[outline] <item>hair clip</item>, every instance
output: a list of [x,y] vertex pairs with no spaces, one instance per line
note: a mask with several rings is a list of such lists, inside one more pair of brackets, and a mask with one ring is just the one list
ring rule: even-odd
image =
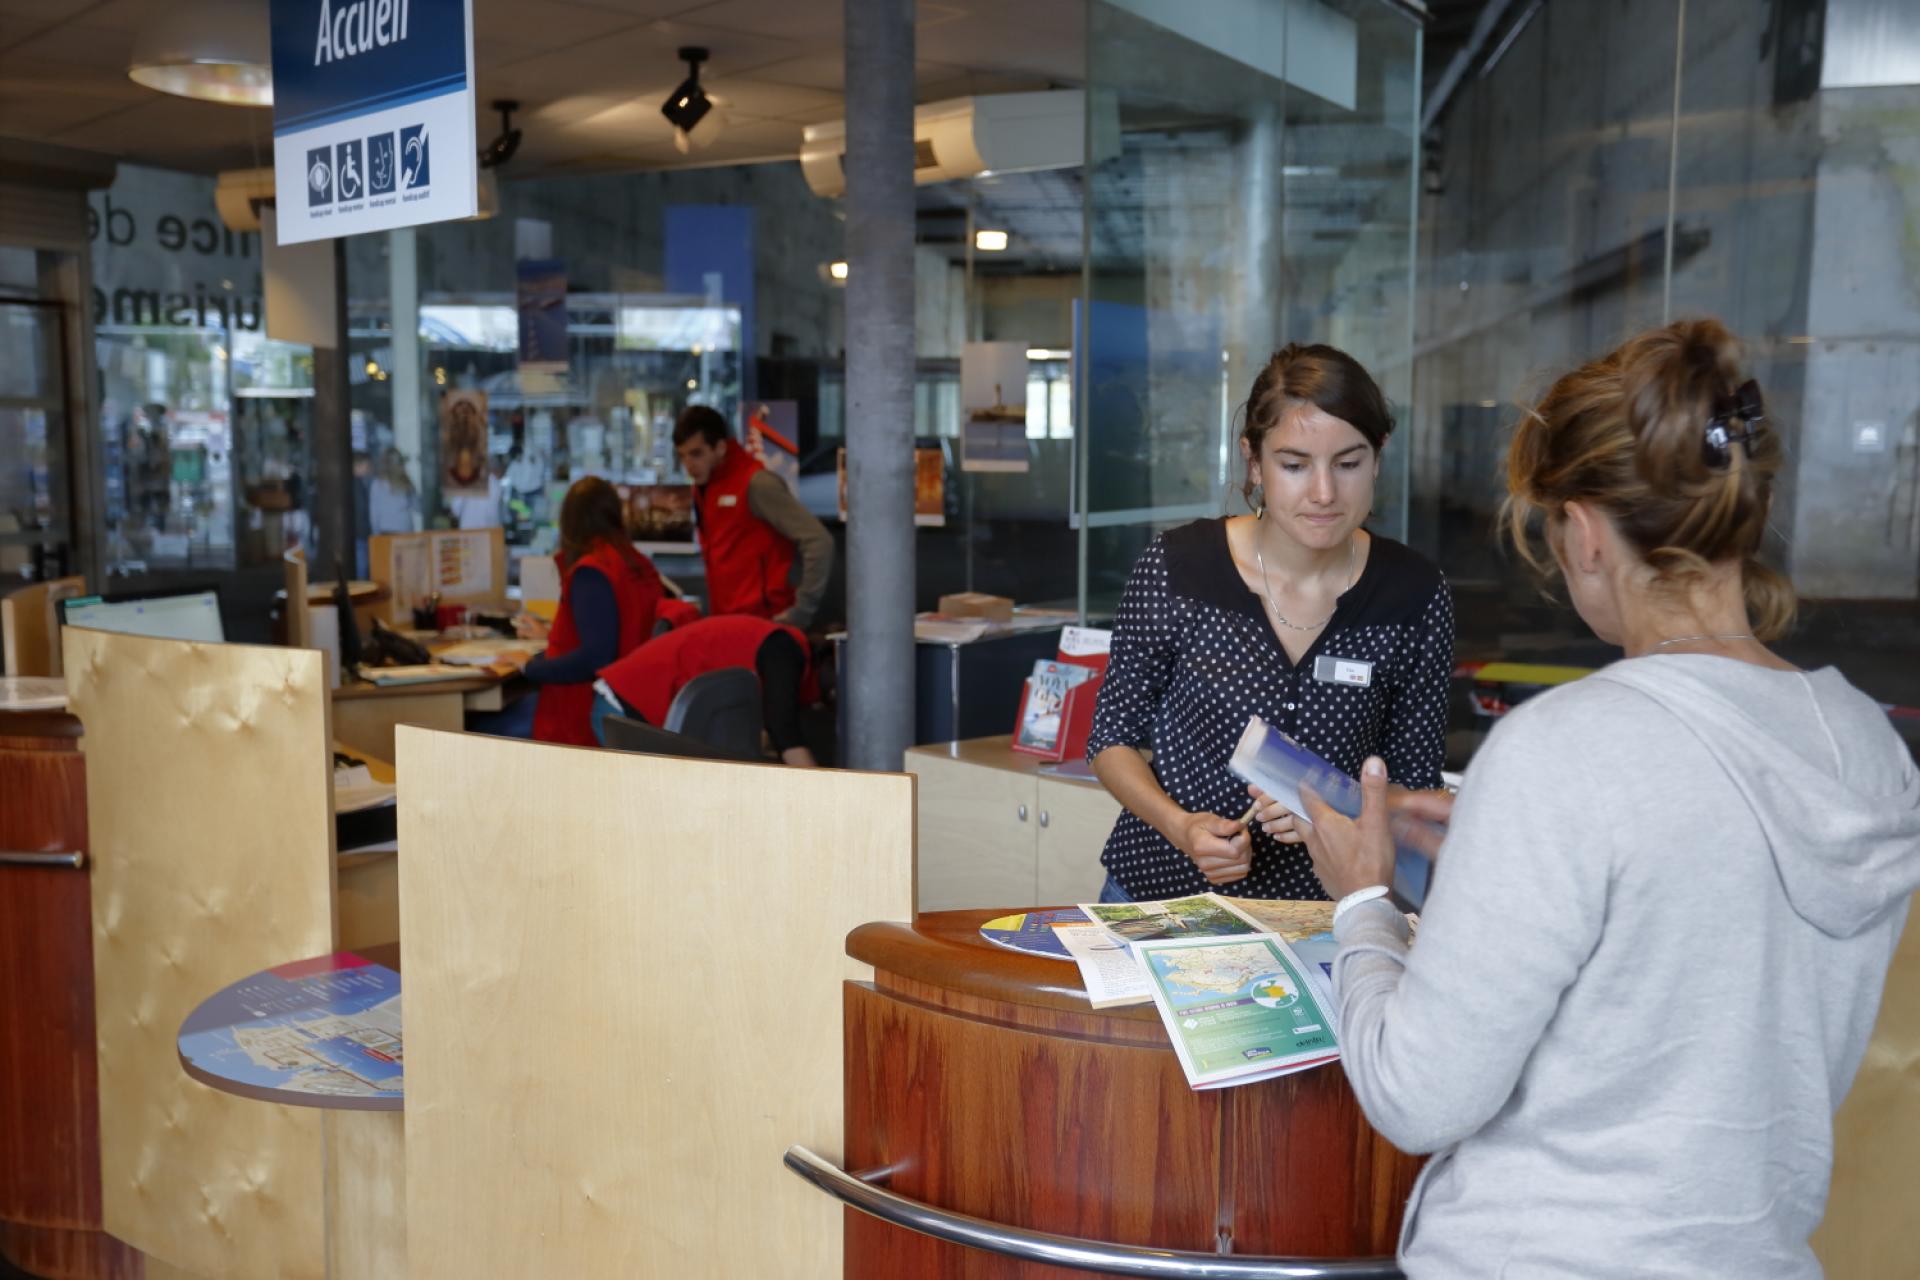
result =
[[[1724,468],[1730,464],[1732,445],[1740,443],[1751,457],[1752,444],[1764,419],[1764,407],[1757,381],[1750,379],[1730,394],[1716,397],[1712,416],[1707,423],[1704,434],[1704,457],[1709,468]],[[1742,424],[1737,430],[1730,425],[1736,418]]]

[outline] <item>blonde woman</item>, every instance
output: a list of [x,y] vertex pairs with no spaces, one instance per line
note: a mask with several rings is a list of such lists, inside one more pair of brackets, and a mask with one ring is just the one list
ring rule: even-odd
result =
[[1654,330],[1559,379],[1520,425],[1509,456],[1510,532],[1527,559],[1557,569],[1581,618],[1626,657],[1590,677],[1530,701],[1502,720],[1467,772],[1414,945],[1383,892],[1394,863],[1384,776],[1369,760],[1358,823],[1310,802],[1305,843],[1333,899],[1344,1067],[1374,1127],[1405,1150],[1434,1153],[1408,1204],[1399,1255],[1410,1280],[1500,1276],[1819,1277],[1807,1239],[1825,1211],[1834,1115],[1861,1061],[1920,866],[1920,777],[1879,707],[1832,668],[1803,672],[1768,648],[1794,613],[1789,585],[1757,561],[1782,450],[1731,334],[1705,319]]

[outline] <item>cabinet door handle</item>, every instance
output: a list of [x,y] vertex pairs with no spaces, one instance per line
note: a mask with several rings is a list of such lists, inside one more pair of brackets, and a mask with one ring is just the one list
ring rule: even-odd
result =
[[1046,828],[1049,826],[1050,816],[1047,810],[1041,810],[1038,814],[1038,825],[1042,828]]
[[12,865],[51,868],[83,869],[87,863],[85,851],[49,852],[0,850],[0,865]]
[[1024,804],[1020,804],[1017,808],[1017,815],[1019,820],[1023,822],[1028,821],[1028,806]]

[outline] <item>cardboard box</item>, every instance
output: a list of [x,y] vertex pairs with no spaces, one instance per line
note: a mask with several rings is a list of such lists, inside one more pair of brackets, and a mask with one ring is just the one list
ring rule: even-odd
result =
[[997,622],[1010,622],[1013,615],[1013,602],[1008,598],[977,592],[966,592],[941,596],[938,603],[938,612],[943,615],[958,618],[962,617],[979,618]]

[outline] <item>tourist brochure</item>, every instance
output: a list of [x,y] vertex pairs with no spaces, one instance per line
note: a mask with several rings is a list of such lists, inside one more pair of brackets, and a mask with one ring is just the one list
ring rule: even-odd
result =
[[1090,1001],[1095,1009],[1147,1003],[1152,997],[1151,987],[1133,952],[1139,942],[1159,939],[1252,934],[1261,927],[1227,907],[1218,895],[1204,894],[1185,898],[1146,902],[1082,904],[1079,908],[1092,923],[1086,931],[1060,938],[1079,967]]
[[1156,939],[1248,934],[1260,928],[1228,907],[1219,895],[1203,894],[1183,898],[1140,902],[1079,904],[1079,908],[1089,919],[1102,925],[1116,937],[1130,944]]
[[1100,1009],[1147,1003],[1153,998],[1145,973],[1129,945],[1098,924],[1089,923],[1057,929],[1054,935],[1077,965],[1091,1008]]
[[[1354,778],[1257,716],[1251,717],[1229,761],[1229,770],[1286,807],[1303,823],[1308,822],[1301,790],[1307,787],[1337,812],[1351,818],[1360,815],[1363,799],[1359,783]],[[1419,824],[1417,819],[1395,818],[1396,868],[1393,890],[1401,905],[1417,908],[1423,903],[1431,868],[1431,859],[1400,838],[1408,825]]]
[[1249,1083],[1317,1066],[1338,1058],[1338,1038],[1331,1014],[1305,977],[1305,967],[1284,940],[1269,934],[1143,940],[1133,945],[1170,1039],[1191,1087],[1206,1089]]
[[1016,739],[1020,745],[1040,750],[1051,750],[1057,745],[1062,728],[1062,718],[1069,691],[1098,674],[1093,667],[1054,660],[1037,659],[1027,683]]
[[980,926],[980,934],[986,941],[1011,950],[1062,960],[1073,960],[1072,956],[1057,936],[1063,928],[1088,926],[1088,918],[1076,907],[1022,912],[991,919]]

